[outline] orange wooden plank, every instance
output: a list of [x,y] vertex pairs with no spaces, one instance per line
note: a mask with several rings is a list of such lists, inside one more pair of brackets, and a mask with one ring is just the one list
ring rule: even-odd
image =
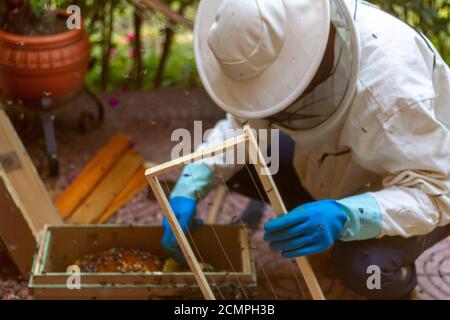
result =
[[60,196],[56,202],[56,206],[60,214],[63,218],[66,218],[72,214],[88,196],[95,187],[108,172],[132,145],[131,139],[127,136],[123,134],[118,134],[113,137],[88,164],[74,181]]
[[130,180],[143,163],[143,158],[135,152],[131,151],[123,156],[119,161],[98,185],[81,205],[68,220],[69,223],[74,224],[91,224],[98,220],[100,217],[125,187]]
[[112,216],[121,208],[129,202],[139,193],[144,190],[147,186],[147,182],[145,176],[146,166],[141,166],[124,188],[101,216],[96,223],[101,224],[105,222]]

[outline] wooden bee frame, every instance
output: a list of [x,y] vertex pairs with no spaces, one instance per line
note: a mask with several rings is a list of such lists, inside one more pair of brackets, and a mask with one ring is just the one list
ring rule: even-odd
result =
[[[151,168],[146,171],[146,177],[155,195],[184,255],[206,300],[216,300],[215,296],[183,231],[170,205],[166,195],[158,179],[159,176],[169,171],[181,168],[186,164],[225,153],[227,150],[244,145],[247,149],[251,163],[254,164],[259,177],[272,206],[277,215],[282,215],[287,213],[286,207],[282,199],[258,144],[256,136],[248,125],[244,127],[243,134],[226,141],[219,145],[175,159],[164,164]],[[296,259],[297,264],[304,278],[311,296],[315,300],[325,300],[324,296],[318,281],[310,264],[306,257],[301,257]]]

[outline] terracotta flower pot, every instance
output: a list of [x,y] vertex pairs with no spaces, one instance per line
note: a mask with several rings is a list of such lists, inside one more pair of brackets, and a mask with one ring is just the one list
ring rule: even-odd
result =
[[[2,98],[12,100],[21,100],[25,102],[39,102],[43,96],[49,96],[54,100],[67,98],[74,94],[82,88],[88,66],[90,53],[90,45],[85,30],[72,30],[48,36],[21,36],[0,31],[0,93]],[[62,17],[66,15],[61,13]]]

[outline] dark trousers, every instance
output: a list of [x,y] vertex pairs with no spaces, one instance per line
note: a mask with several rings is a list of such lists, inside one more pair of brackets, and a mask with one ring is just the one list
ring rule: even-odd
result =
[[[401,299],[407,297],[417,284],[417,278],[415,266],[416,259],[425,251],[450,235],[450,226],[438,228],[429,234],[412,238],[392,237],[364,241],[346,242],[337,241],[332,251],[331,258],[336,268],[338,276],[347,287],[356,293],[371,299]],[[287,207],[290,210],[304,203],[314,201],[301,184],[292,165],[294,143],[287,135],[280,135],[280,170],[274,178]],[[245,168],[229,181],[229,185],[232,190],[249,197],[269,203],[257,178],[253,180]],[[370,266],[378,266],[381,271],[381,289],[369,290],[367,282],[372,273],[367,272]],[[252,165],[248,167],[254,177],[257,177]],[[256,181],[258,188],[254,185]]]

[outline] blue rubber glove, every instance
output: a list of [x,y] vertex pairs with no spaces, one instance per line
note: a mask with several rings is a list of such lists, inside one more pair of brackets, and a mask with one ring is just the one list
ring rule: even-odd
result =
[[[203,220],[195,219],[197,201],[191,198],[183,197],[178,197],[170,198],[169,202],[179,222],[183,232],[192,231],[203,224]],[[176,260],[181,264],[185,266],[188,265],[174,235],[166,218],[164,216],[163,225],[164,232],[161,243],[164,249]]]
[[[203,164],[197,163],[192,164],[188,164],[183,170],[180,178],[171,194],[169,202],[181,226],[182,230],[186,233],[188,230],[193,231],[203,224],[203,220],[195,219],[197,202],[203,198],[214,185],[213,174],[209,167]],[[167,220],[164,217],[163,224],[164,233],[161,243],[165,250],[176,260],[183,265],[187,264],[183,254],[179,246]]]
[[311,203],[298,207],[289,213],[279,218],[266,222],[265,229],[264,239],[270,243],[270,247],[273,251],[277,252],[281,251],[283,256],[287,258],[293,258],[326,252],[329,249],[345,230],[345,225],[349,219],[342,208],[336,201],[330,200],[324,200]]

